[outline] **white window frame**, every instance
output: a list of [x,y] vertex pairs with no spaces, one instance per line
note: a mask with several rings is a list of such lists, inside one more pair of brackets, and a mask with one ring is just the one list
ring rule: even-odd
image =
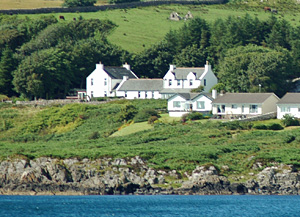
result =
[[173,101],[173,108],[181,108],[181,102],[179,101]]
[[256,113],[254,114],[258,113],[258,105],[256,104],[250,104],[249,109],[249,113]]
[[197,109],[205,109],[205,101],[197,101]]

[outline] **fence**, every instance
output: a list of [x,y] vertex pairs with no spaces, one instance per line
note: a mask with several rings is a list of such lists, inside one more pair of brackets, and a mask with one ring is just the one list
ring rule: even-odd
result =
[[49,8],[27,9],[22,9],[4,10],[0,10],[0,13],[7,14],[35,14],[56,13],[64,13],[85,12],[94,12],[107,10],[132,8],[150,6],[155,6],[167,4],[220,4],[225,3],[225,0],[209,0],[187,1],[178,1],[175,0],[171,1],[158,1],[136,2],[118,4],[108,5],[95,6],[83,7],[61,8]]

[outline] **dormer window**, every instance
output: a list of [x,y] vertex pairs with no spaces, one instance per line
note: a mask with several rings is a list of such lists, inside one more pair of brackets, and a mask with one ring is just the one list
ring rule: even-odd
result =
[[104,78],[104,86],[108,85],[107,84],[107,78]]
[[193,84],[193,79],[190,79],[189,81],[189,85],[192,86]]
[[173,85],[172,84],[172,79],[169,79],[169,86]]
[[93,86],[93,78],[91,78],[91,86]]

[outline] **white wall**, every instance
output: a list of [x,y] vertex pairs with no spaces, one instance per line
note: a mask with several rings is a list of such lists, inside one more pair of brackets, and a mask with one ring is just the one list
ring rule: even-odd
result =
[[[174,97],[170,100],[168,100],[168,111],[181,111],[186,110],[185,107],[186,101],[187,100],[183,98],[179,95],[178,95]],[[179,102],[180,102],[180,107],[175,107],[173,106],[173,102],[176,102],[174,101]]]
[[[201,83],[200,85],[204,86],[204,92],[208,93],[209,91],[210,93],[211,88],[218,83],[218,79],[217,78],[211,69],[211,65],[205,65],[205,71],[201,77],[200,80],[201,78]],[[206,81],[206,85],[204,85],[204,78]]]
[[[218,103],[220,104],[213,104],[212,113],[215,115],[257,115],[262,114],[262,105],[260,104],[247,104],[249,103],[241,104],[233,104],[235,103],[228,104],[223,103],[225,104]],[[250,105],[256,105],[258,106],[257,113],[250,113]],[[225,105],[225,112],[218,113],[217,106],[220,105]],[[236,105],[238,107],[236,108],[232,108],[232,105]],[[244,112],[242,112],[242,106],[244,106]]]
[[[193,102],[193,111],[198,111],[202,112],[207,111],[211,111],[212,109],[212,100],[203,95],[200,95],[200,96],[194,99]],[[199,101],[204,101],[205,107],[204,109],[198,109],[197,106],[197,102],[201,102]]]
[[[127,97],[125,97],[125,92],[125,91],[121,91],[117,91],[117,96],[120,97],[124,97],[127,99],[160,99],[161,97],[161,93],[160,95],[159,91],[140,91],[140,98],[139,95],[139,91],[127,91]],[[146,98],[146,94],[147,92],[147,96]]]
[[[288,114],[297,118],[300,118],[300,114],[299,110],[300,106],[299,104],[279,104],[281,105],[277,105],[277,119],[282,119],[284,115]],[[289,108],[289,111],[287,111],[283,112],[282,110],[283,106],[285,109]]]

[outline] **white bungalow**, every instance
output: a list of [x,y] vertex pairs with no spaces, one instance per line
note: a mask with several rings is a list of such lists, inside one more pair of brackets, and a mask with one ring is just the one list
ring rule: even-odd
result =
[[191,112],[195,111],[198,112],[205,114],[209,114],[211,112],[212,108],[212,100],[217,97],[216,96],[216,92],[213,92],[213,94],[205,93],[179,93],[174,95],[168,99],[168,108],[169,116],[174,117],[180,117],[185,114]]
[[161,97],[160,90],[162,89],[163,81],[162,79],[127,79],[127,77],[124,78],[124,79],[116,90],[117,96],[119,97],[123,97],[127,99],[160,99]]
[[269,113],[276,112],[276,104],[279,99],[274,93],[228,93],[218,96],[218,98],[212,101],[212,111],[213,115],[215,115],[227,118],[236,117],[248,117],[260,115]]
[[300,93],[287,93],[278,101],[277,106],[277,117],[278,119],[282,119],[284,115],[289,114],[287,115],[293,116],[297,118],[300,118]]

